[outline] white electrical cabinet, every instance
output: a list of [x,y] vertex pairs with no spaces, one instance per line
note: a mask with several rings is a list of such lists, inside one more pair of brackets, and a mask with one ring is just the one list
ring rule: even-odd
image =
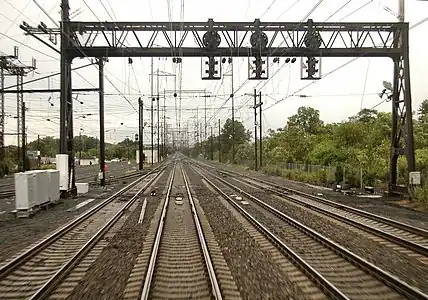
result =
[[68,175],[69,171],[68,166],[68,155],[66,154],[57,154],[56,157],[56,168],[59,172],[60,180],[60,190],[65,190],[66,192],[69,188],[69,179]]
[[78,195],[79,194],[83,194],[88,193],[89,189],[89,183],[77,183],[75,184],[76,186]]
[[15,201],[17,210],[31,210],[35,206],[37,206],[37,180],[35,172],[23,172],[21,173],[15,173],[14,177],[15,181]]
[[47,172],[49,179],[48,192],[49,200],[52,204],[58,201],[60,197],[60,173],[58,170],[49,169]]
[[35,170],[31,172],[33,172],[36,174],[37,190],[37,205],[47,204],[49,201],[49,196],[48,192],[49,188],[49,176],[46,170]]

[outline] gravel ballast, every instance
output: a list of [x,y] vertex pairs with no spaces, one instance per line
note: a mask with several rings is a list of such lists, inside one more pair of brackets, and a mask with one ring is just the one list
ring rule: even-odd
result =
[[296,287],[287,280],[287,275],[273,262],[269,254],[263,251],[242,225],[236,220],[232,214],[221,202],[214,193],[207,188],[198,175],[188,168],[186,170],[193,188],[212,229],[222,253],[228,264],[243,299],[305,299],[305,295],[300,291],[296,291]]
[[[425,292],[428,292],[428,287],[425,283],[428,282],[428,265],[422,263],[417,259],[413,257],[402,253],[392,248],[393,244],[386,242],[385,244],[376,242],[372,235],[344,223],[331,218],[298,206],[285,200],[280,199],[267,193],[255,189],[249,185],[233,180],[232,183],[242,188],[249,193],[257,197],[264,202],[270,205],[294,219],[317,231],[321,234],[340,244],[353,252],[379,267],[397,276],[409,284],[419,288]],[[388,248],[387,244],[391,245]]]
[[[162,198],[162,191],[165,185],[170,172],[166,170],[154,185],[148,189],[141,197],[140,202],[137,207],[128,217],[124,224],[110,240],[108,245],[104,248],[100,255],[90,267],[74,289],[68,300],[81,299],[121,299],[130,273],[135,261],[143,246],[144,239],[154,213]],[[148,199],[143,223],[138,225],[138,222],[144,198]],[[156,190],[156,196],[150,196],[151,190]]]
[[[105,188],[98,187],[94,187],[86,194],[75,199],[65,199],[50,208],[38,212],[30,218],[17,219],[13,214],[3,214],[0,218],[0,260],[2,261],[16,254],[24,248],[29,246],[33,243],[42,238],[83,213],[92,207],[113,194],[125,186],[122,182]],[[95,200],[77,210],[72,209],[78,204],[91,198]]]
[[234,165],[219,163],[218,162],[201,160],[201,162],[214,166],[219,169],[234,171],[249,176],[265,180],[310,194],[316,194],[321,193],[328,199],[347,205],[358,208],[387,217],[402,222],[428,230],[428,213],[415,210],[397,205],[384,198],[362,198],[353,196],[345,195],[326,189],[321,190],[303,183],[292,181],[276,176],[271,176],[261,172],[250,170],[238,165]]

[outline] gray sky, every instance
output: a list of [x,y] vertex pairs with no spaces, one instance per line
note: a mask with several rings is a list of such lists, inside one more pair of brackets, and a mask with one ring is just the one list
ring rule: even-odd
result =
[[[250,81],[241,86],[247,80],[248,58],[234,58],[234,86],[240,88],[236,93],[236,117],[252,130],[253,124],[253,111],[250,107],[253,101],[244,93],[252,93],[255,87],[263,89],[265,107],[271,107],[264,112],[264,131],[284,126],[287,118],[296,112],[299,106],[310,106],[319,110],[324,121],[337,122],[357,113],[362,108],[371,108],[379,103],[381,99],[377,95],[382,89],[382,80],[392,81],[392,60],[385,58],[360,58],[337,71],[330,72],[352,59],[348,58],[322,58],[322,71],[324,78],[314,83],[300,80],[300,62],[282,67],[284,59],[269,70],[270,75],[280,71],[268,81]],[[106,78],[105,83],[107,96],[105,100],[107,141],[116,142],[137,132],[138,115],[125,98],[136,108],[139,93],[143,95],[145,101],[149,106],[150,84],[150,58],[133,58],[132,68],[128,64],[128,58],[111,58],[106,67]],[[59,55],[33,38],[24,35],[18,25],[23,21],[36,26],[41,20],[50,27],[56,26],[31,0],[0,0],[0,30],[1,52],[13,53],[13,46],[18,45],[12,38],[24,44],[19,47],[21,61],[30,64],[32,56],[37,59],[37,73],[28,75],[24,81],[59,71]],[[300,22],[319,0],[304,0],[289,8],[296,0],[260,1],[252,0],[216,1],[184,0],[184,22],[205,21],[209,18],[219,21],[252,21],[256,18],[266,21],[291,21]],[[111,21],[112,17],[117,21],[181,21],[181,0],[152,1],[141,0],[69,0],[73,21]],[[346,6],[329,19],[329,21],[364,22],[371,21],[376,22],[396,21],[396,17],[385,9],[386,6],[396,13],[399,0],[348,1],[338,0],[324,0],[310,16],[316,22],[324,21],[347,2]],[[224,120],[231,115],[230,101],[220,110],[231,91],[231,77],[227,76],[221,81],[201,81],[201,58],[184,58],[182,66],[181,89],[186,90],[205,90],[219,97],[207,99],[207,118],[214,127],[219,118]],[[51,94],[28,94],[23,97],[28,106],[27,119],[29,141],[37,138],[37,134],[59,136],[59,94]],[[425,73],[428,68],[428,57],[426,53],[426,32],[428,26],[427,22],[410,31],[410,62],[413,104],[413,110],[417,109],[422,100],[428,98]],[[77,97],[83,104],[74,101],[75,119],[75,136],[81,128],[85,134],[98,136],[98,95],[93,93]],[[204,99],[201,94],[182,94],[181,109],[181,127],[187,122],[194,124],[195,109],[199,106],[199,117],[202,122]],[[406,20],[411,25],[427,17],[428,3],[406,0]],[[73,74],[73,88],[98,86],[96,67],[89,67]],[[16,96],[6,95],[6,115],[6,132],[16,132]],[[154,69],[176,74],[180,79],[178,67],[174,67],[171,59],[154,58]],[[59,0],[38,0],[53,19],[59,20]],[[27,88],[59,88],[59,75],[50,80],[44,80],[35,84],[27,85]],[[166,99],[168,122],[176,126],[176,111],[173,97]],[[160,90],[174,90],[174,77],[160,77]],[[75,59],[72,67],[89,63],[87,59]],[[377,106],[379,110],[390,111],[390,102]],[[9,135],[6,139],[6,144],[15,144],[17,139]],[[307,98],[289,97],[296,92],[311,96]],[[16,78],[6,78],[6,86],[15,83]],[[193,40],[190,36],[185,44],[193,47]],[[158,37],[157,44],[166,45],[165,40]],[[355,10],[366,2],[371,2],[361,10]],[[145,110],[145,118],[149,123],[149,112]],[[40,53],[28,48],[23,45],[39,49]],[[181,87],[178,79],[175,88]],[[129,43],[134,44],[134,40],[129,39]],[[147,129],[145,140],[149,138]]]

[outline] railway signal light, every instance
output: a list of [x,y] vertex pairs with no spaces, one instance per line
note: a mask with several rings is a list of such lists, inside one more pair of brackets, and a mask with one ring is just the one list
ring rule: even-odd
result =
[[[321,73],[320,68],[321,70],[321,65],[320,60],[315,57],[311,56],[307,56],[305,61],[302,58],[301,71],[301,79],[306,80],[317,80],[321,78]],[[305,78],[303,70],[305,70],[306,74],[307,74]]]
[[319,70],[316,67],[316,66],[319,61],[314,57],[308,57],[307,62],[307,68],[306,72],[308,73],[308,78],[314,78],[316,74]]
[[211,56],[210,58],[209,56],[207,61],[205,61],[205,65],[209,68],[205,70],[205,74],[207,74],[207,76],[205,78],[202,74],[202,79],[209,80],[216,80],[221,78],[219,75],[219,70],[221,70],[219,66],[219,60],[214,57]]
[[252,63],[254,66],[254,68],[252,68],[252,74],[254,74],[254,76],[249,76],[249,79],[253,79],[258,80],[267,79],[267,75],[266,70],[264,67],[264,66],[266,63],[266,61],[261,58],[263,57],[259,56],[256,56]]

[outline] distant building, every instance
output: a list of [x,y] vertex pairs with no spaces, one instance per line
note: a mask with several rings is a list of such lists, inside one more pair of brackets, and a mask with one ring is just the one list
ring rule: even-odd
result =
[[77,159],[79,165],[83,166],[88,165],[94,165],[99,163],[98,160],[98,158],[94,157],[87,156],[83,157],[79,158],[81,159]]
[[[151,149],[144,149],[143,152],[145,156],[145,160],[144,163],[147,164],[151,163],[151,159],[152,155]],[[156,163],[158,162],[157,155],[157,149],[154,149],[153,152],[153,162]],[[136,161],[138,164],[139,160],[139,154],[138,156],[139,151],[137,149],[136,151]]]

